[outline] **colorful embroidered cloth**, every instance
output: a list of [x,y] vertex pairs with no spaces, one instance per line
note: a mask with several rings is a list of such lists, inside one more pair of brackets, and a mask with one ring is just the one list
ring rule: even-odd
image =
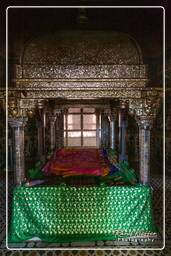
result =
[[70,148],[64,148],[66,149],[61,149],[56,151],[53,156],[53,157],[48,163],[43,166],[42,170],[47,174],[54,174],[61,175],[64,177],[76,175],[87,175],[100,176],[104,176],[108,174],[110,170],[109,165],[105,162],[103,154],[100,149],[86,149],[80,148],[76,149]]
[[123,187],[101,186],[81,187],[75,186],[60,186],[56,187],[41,187],[31,188],[19,187],[14,189],[12,217],[12,223],[9,238],[9,242],[19,242],[36,237],[46,242],[61,242],[82,241],[101,240],[144,235],[155,235],[156,233],[152,212],[152,196],[150,186],[127,186]]

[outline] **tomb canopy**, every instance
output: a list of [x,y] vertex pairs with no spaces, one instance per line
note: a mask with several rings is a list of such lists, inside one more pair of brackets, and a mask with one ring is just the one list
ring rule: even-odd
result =
[[[143,64],[142,52],[136,41],[127,34],[109,31],[85,31],[60,31],[46,35],[34,38],[26,43],[21,54],[19,63],[14,64],[14,75],[9,83],[13,82],[13,87],[9,87],[8,92],[8,119],[10,126],[14,129],[16,150],[15,148],[16,162],[15,170],[19,170],[17,175],[17,182],[20,183],[24,180],[24,128],[30,117],[41,113],[42,118],[49,115],[55,114],[57,104],[62,100],[64,105],[69,100],[79,104],[84,100],[90,100],[93,108],[94,101],[99,101],[99,106],[103,102],[104,109],[112,113],[113,106],[119,114],[124,108],[127,113],[134,116],[139,128],[140,166],[140,178],[143,184],[148,184],[149,178],[150,131],[160,105],[163,93],[162,88],[154,87],[150,87],[150,82],[147,71],[147,65]],[[3,106],[5,101],[5,89],[0,89],[0,96]],[[110,101],[110,107],[104,104],[106,100]],[[51,106],[55,100],[54,109]],[[44,142],[45,140],[45,131],[44,133]]]

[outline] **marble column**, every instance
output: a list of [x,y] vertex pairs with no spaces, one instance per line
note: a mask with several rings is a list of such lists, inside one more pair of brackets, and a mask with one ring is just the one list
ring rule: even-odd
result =
[[10,126],[12,127],[14,136],[14,166],[15,182],[17,185],[21,185],[24,182],[25,178],[25,170],[24,151],[24,128],[27,122],[28,118],[9,118],[8,121]]
[[126,139],[127,127],[128,125],[126,117],[126,113],[124,109],[120,109],[119,114],[119,153],[120,151],[119,158],[119,162],[121,162],[125,160],[128,160],[128,157],[126,153]]
[[95,112],[96,114],[96,144],[99,149],[101,146],[101,126],[100,128],[101,122],[101,110],[96,108]]
[[38,100],[37,102],[37,106],[39,114],[39,116],[37,122],[37,129],[38,147],[38,156],[39,160],[43,161],[43,162],[45,161],[46,147],[46,140],[45,142],[46,136],[46,110],[45,101],[43,100]]
[[42,108],[39,109],[39,114],[40,116],[38,121],[37,122],[37,128],[38,144],[38,154],[39,160],[40,160],[44,162],[46,158],[46,110]]
[[105,149],[109,148],[110,146],[110,125],[108,115],[109,117],[109,110],[108,109],[104,110],[101,114],[101,147]]
[[43,128],[43,155],[45,159],[46,156],[46,110],[44,109],[42,110],[42,114]]
[[63,148],[64,146],[64,114],[67,113],[67,109],[57,109],[56,111],[55,109],[56,119],[56,132],[55,130],[56,134],[56,148],[59,149]]
[[50,150],[53,151],[54,151],[54,150],[56,146],[56,130],[55,128],[56,116],[49,116],[50,126]]
[[43,129],[42,122],[41,120],[37,120],[37,135],[38,151],[38,159],[42,161],[43,159]]
[[140,182],[145,185],[149,183],[150,177],[150,133],[152,126],[153,122],[156,117],[157,112],[160,105],[160,98],[156,97],[147,97],[149,98],[131,99],[129,102],[129,111],[131,115],[134,114],[136,120],[139,127],[139,160],[140,178]]
[[135,154],[135,162],[138,163],[139,161],[139,134],[137,130],[136,133],[134,135],[134,144],[133,144],[135,148],[135,152],[134,150]]
[[144,120],[138,120],[139,132],[139,156],[140,164],[139,162],[140,168],[140,182],[145,185],[149,183],[150,177],[150,134],[151,124],[148,122],[144,122]]
[[114,150],[115,150],[116,142],[115,144],[116,139],[115,126],[116,119],[117,113],[116,111],[112,110],[110,116],[109,115],[110,125],[110,148]]

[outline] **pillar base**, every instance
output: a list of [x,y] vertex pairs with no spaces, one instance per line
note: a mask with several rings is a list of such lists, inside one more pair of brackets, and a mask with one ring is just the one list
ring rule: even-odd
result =
[[120,153],[119,158],[119,162],[128,161],[128,155],[121,155]]

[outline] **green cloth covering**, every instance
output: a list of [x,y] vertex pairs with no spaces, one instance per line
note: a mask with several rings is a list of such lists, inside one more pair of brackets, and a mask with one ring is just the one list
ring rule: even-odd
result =
[[43,175],[43,173],[41,169],[40,168],[43,164],[43,162],[39,161],[37,163],[36,161],[35,168],[32,168],[28,170],[29,176],[31,180],[37,179],[41,179]]
[[14,189],[12,218],[11,229],[9,235],[9,242],[20,242],[34,237],[38,237],[45,242],[62,242],[81,241],[104,240],[143,235],[154,235],[156,231],[152,215],[151,190],[150,186],[135,186],[115,187],[109,186],[75,187],[65,185],[56,187],[33,187],[35,188],[18,187]]
[[138,183],[138,178],[135,170],[131,168],[129,168],[129,164],[128,161],[124,161],[120,163],[119,162],[118,166],[121,170],[120,174],[125,182],[126,183],[131,184],[133,185]]
[[30,179],[33,180],[41,179],[43,175],[42,171],[37,169],[31,168],[33,169],[30,169],[28,170]]

